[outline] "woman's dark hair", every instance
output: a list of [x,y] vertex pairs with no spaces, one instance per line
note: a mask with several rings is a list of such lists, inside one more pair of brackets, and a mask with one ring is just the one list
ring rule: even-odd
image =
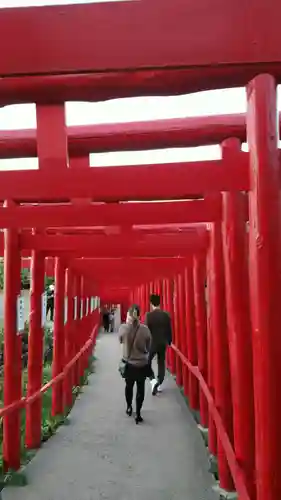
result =
[[129,308],[128,312],[131,317],[136,321],[139,319],[140,315],[140,307],[138,305],[134,304]]

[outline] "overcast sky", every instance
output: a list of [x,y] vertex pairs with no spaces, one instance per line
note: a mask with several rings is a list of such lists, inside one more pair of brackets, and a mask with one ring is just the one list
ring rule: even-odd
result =
[[[95,103],[66,103],[66,115],[67,125],[76,125],[100,123],[124,122],[195,116],[238,113],[245,112],[246,108],[245,90],[241,88],[206,92],[176,97],[152,97],[124,99]],[[181,148],[168,150],[135,152],[111,153],[91,155],[91,165],[115,165],[136,164],[207,159],[218,158],[220,154],[218,146],[198,148]],[[36,127],[35,104],[16,106],[8,106],[0,109],[0,130],[13,129],[32,128]],[[98,3],[90,0],[0,0],[0,7],[10,7],[44,5],[90,3]],[[0,168],[37,168],[37,159],[23,159],[14,161],[6,160],[0,160]],[[110,0],[98,0],[99,4]],[[281,103],[279,98],[279,109],[281,109]]]

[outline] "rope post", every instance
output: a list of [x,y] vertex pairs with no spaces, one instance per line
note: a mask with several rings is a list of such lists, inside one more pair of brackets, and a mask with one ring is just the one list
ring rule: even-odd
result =
[[[21,359],[22,349],[22,340],[17,328],[17,304],[21,281],[20,280],[21,257],[18,232],[13,229],[6,229],[4,232],[4,406],[7,406],[21,399],[22,393],[21,379],[22,365]],[[5,471],[19,469],[20,465],[20,448],[21,444],[20,427],[20,410],[15,410],[3,417],[3,462]],[[12,205],[7,201],[6,206]]]
[[[57,257],[55,261],[55,294],[54,301],[55,305],[54,318],[54,327],[53,350],[52,379],[54,378],[63,371],[65,363],[65,346],[64,323],[64,308],[65,304],[64,300],[65,296],[65,266],[61,258]],[[64,413],[63,382],[64,381],[59,381],[53,386],[52,393],[52,416],[60,415]]]
[[[41,252],[32,251],[31,270],[30,316],[30,328],[28,342],[28,374],[27,397],[30,397],[40,389],[42,384],[43,364],[44,336],[43,310],[42,307],[44,288],[45,264],[45,259]],[[40,447],[41,443],[41,427],[42,405],[42,399],[40,397],[26,406],[26,434],[25,441],[28,449],[35,449]]]

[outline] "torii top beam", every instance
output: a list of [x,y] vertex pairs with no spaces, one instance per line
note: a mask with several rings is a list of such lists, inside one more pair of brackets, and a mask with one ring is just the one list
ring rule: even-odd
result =
[[[195,2],[184,0],[142,0],[117,2],[34,8],[2,9],[0,19],[0,41],[5,50],[2,55],[0,65],[1,84],[0,91],[2,103],[45,101],[59,101],[91,98],[96,100],[128,95],[185,93],[205,89],[242,85],[258,73],[265,72],[274,73],[279,82],[281,77],[281,37],[280,26],[281,4],[273,0],[258,0],[240,3],[235,0],[199,0]],[[26,80],[10,82],[5,78],[25,76]],[[47,75],[54,75],[55,83],[51,85]],[[83,83],[77,86],[80,77]],[[88,91],[86,98],[85,85]]]
[[[196,117],[126,123],[118,123],[68,127],[67,132],[69,153],[70,157],[83,156],[93,153],[117,151],[127,151],[157,149],[176,147],[191,147],[205,145],[219,144],[224,140],[230,137],[236,137],[242,142],[246,141],[246,119],[244,114]],[[24,130],[0,130],[0,158],[37,157],[37,150],[36,129],[28,129]]]

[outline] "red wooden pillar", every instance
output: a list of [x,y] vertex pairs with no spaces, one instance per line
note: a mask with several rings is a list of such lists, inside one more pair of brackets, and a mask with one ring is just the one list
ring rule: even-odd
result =
[[166,285],[166,281],[164,278],[161,282],[162,296],[162,303],[163,309],[167,311],[167,296]]
[[[81,296],[80,305],[80,321],[79,319],[80,326],[78,336],[78,340],[79,344],[78,348],[78,352],[80,351],[84,343],[85,335],[85,315],[86,309],[85,286],[85,281],[83,276],[81,276],[80,279],[80,298]],[[79,383],[81,383],[81,380],[83,376],[84,368],[84,361],[83,357],[80,357],[78,361],[79,379]],[[109,307],[109,304],[107,304],[107,307]]]
[[146,283],[145,288],[146,305],[146,312],[149,312],[150,310],[150,300],[149,285],[150,284]]
[[[170,280],[167,280],[167,298],[168,312],[170,313],[172,326],[172,340],[175,345],[176,345],[175,331],[175,324],[174,303],[174,284],[172,279],[168,279]],[[169,349],[169,360],[171,373],[175,374],[176,372],[176,357],[173,348]]]
[[68,166],[68,151],[67,132],[65,120],[65,104],[44,105],[42,104],[36,104],[37,126],[37,146],[39,165],[39,169],[49,169],[50,173],[59,169],[66,169]]
[[[232,404],[229,362],[229,356],[228,339],[226,319],[225,290],[221,224],[219,223],[212,223],[210,231],[210,291],[211,307],[212,311],[211,316],[212,325],[211,329],[212,335],[212,356],[215,397],[216,404],[219,409],[227,434],[233,442]],[[219,440],[218,445],[218,462],[220,487],[228,491],[233,491],[234,487],[231,475],[222,445]]]
[[146,310],[146,303],[145,290],[145,286],[143,283],[140,288],[140,303],[141,313],[141,317],[143,321],[145,320],[145,316],[147,311]]
[[[227,314],[230,355],[231,383],[232,387],[234,444],[237,459],[243,470],[248,490],[253,499],[255,496],[254,474],[255,464],[255,430],[253,388],[253,375],[251,327],[249,305],[249,284],[246,228],[247,204],[248,200],[243,193],[223,193],[223,236],[225,271]],[[238,153],[241,148],[240,141],[236,139],[228,139],[222,145],[222,154],[225,159]]]
[[[17,231],[12,229],[6,229],[4,232],[4,402],[4,406],[8,406],[14,402],[20,400],[22,395],[21,378],[22,365],[21,360],[22,343],[21,338],[17,331],[17,297],[20,292],[20,280],[21,258],[19,240]],[[10,469],[17,470],[20,466],[20,411],[16,410],[3,417],[3,460],[5,472]]]
[[[71,157],[69,161],[69,167],[72,169],[85,169],[90,168],[89,155],[84,155],[86,156],[78,157]],[[88,204],[93,200],[89,199],[82,198],[76,198],[71,200],[73,204],[83,205]]]
[[[208,357],[207,350],[208,352],[207,339],[207,323],[206,300],[205,292],[206,270],[206,255],[195,255],[193,262],[194,291],[195,319],[197,343],[198,365],[199,369],[205,380],[208,384]],[[204,394],[201,390],[199,394],[200,404],[200,414],[202,427],[208,428],[208,404]]]
[[[196,331],[195,322],[194,299],[194,288],[192,260],[185,269],[184,276],[185,281],[186,299],[186,303],[185,307],[186,311],[186,318],[187,340],[187,356],[189,360],[192,365],[197,366],[198,362],[197,347]],[[189,384],[188,393],[189,403],[190,407],[194,410],[199,410],[199,388],[198,381],[192,373],[189,373]]]
[[155,293],[159,295],[160,295],[161,301],[162,303],[161,288],[160,280],[155,280],[154,287]]
[[[52,374],[53,378],[62,372],[64,368],[65,354],[64,322],[64,309],[65,287],[65,266],[61,258],[56,258],[55,263],[55,290],[54,303],[55,307],[54,312],[54,327],[53,350],[53,355]],[[52,397],[52,415],[54,416],[59,414],[63,414],[64,410],[63,391],[63,381],[60,381],[53,386]]]
[[247,87],[248,108],[247,113],[247,132],[249,148],[250,169],[249,216],[249,254],[250,276],[250,294],[252,329],[253,363],[254,384],[256,464],[257,500],[274,500],[281,497],[280,451],[281,439],[280,417],[281,413],[281,393],[278,386],[281,376],[281,361],[280,275],[281,256],[280,247],[280,164],[278,146],[278,118],[276,96],[276,81],[269,75],[259,75]]
[[[174,314],[175,336],[175,343],[176,347],[180,350],[181,349],[180,334],[180,329],[179,306],[179,286],[177,278],[177,276],[174,280]],[[181,360],[177,354],[176,357],[176,381],[177,385],[182,386],[183,382],[183,377],[182,364]]]
[[[163,302],[163,309],[167,312],[169,311],[168,296],[168,280],[163,278],[162,283]],[[168,346],[166,354],[166,363],[167,367],[170,371],[171,367],[170,358],[170,349]]]
[[[69,267],[66,272],[66,284],[67,306],[67,319],[65,327],[65,364],[69,363],[75,355],[73,343],[74,302],[73,274],[73,272]],[[72,388],[74,384],[73,369],[71,368],[68,372],[64,380],[63,386],[64,390],[64,407],[70,407],[72,403]]]
[[[74,314],[73,337],[73,343],[74,357],[78,353],[79,349],[79,335],[80,327],[79,329],[80,317],[80,276],[76,274],[74,276]],[[73,369],[74,373],[74,386],[78,386],[80,381],[79,378],[79,371],[78,362],[76,362]]]
[[[213,352],[213,340],[214,334],[213,329],[212,310],[211,306],[212,272],[212,268],[210,256],[210,252],[208,252],[207,257],[207,288],[206,292],[207,298],[207,341],[208,375],[208,383],[209,389],[214,399],[215,399],[214,369]],[[215,424],[210,412],[209,412],[208,435],[208,446],[210,453],[213,457],[217,457],[217,433]]]
[[[84,298],[83,281],[83,277],[79,275],[78,282],[78,302],[79,306],[78,313],[78,318],[76,334],[77,344],[77,353],[80,351],[83,344],[83,337],[80,332],[83,328],[83,320],[85,312],[85,308],[84,303],[85,302]],[[80,357],[77,362],[77,366],[78,374],[79,386],[81,383],[81,378],[83,375],[83,361],[81,357]]]
[[[43,362],[44,326],[42,314],[42,298],[44,291],[45,259],[41,252],[33,251],[31,263],[31,282],[30,305],[30,326],[28,342],[28,375],[27,396],[30,397],[40,389],[42,385]],[[26,406],[26,444],[27,448],[32,449],[38,448],[41,443],[41,422],[42,402],[41,397]]]
[[[187,333],[186,322],[185,299],[185,288],[184,277],[181,273],[177,275],[178,306],[178,332],[179,340],[178,346],[181,352],[186,356],[187,350]],[[182,376],[182,382],[184,393],[188,398],[188,387],[189,375],[188,368],[181,362]]]

